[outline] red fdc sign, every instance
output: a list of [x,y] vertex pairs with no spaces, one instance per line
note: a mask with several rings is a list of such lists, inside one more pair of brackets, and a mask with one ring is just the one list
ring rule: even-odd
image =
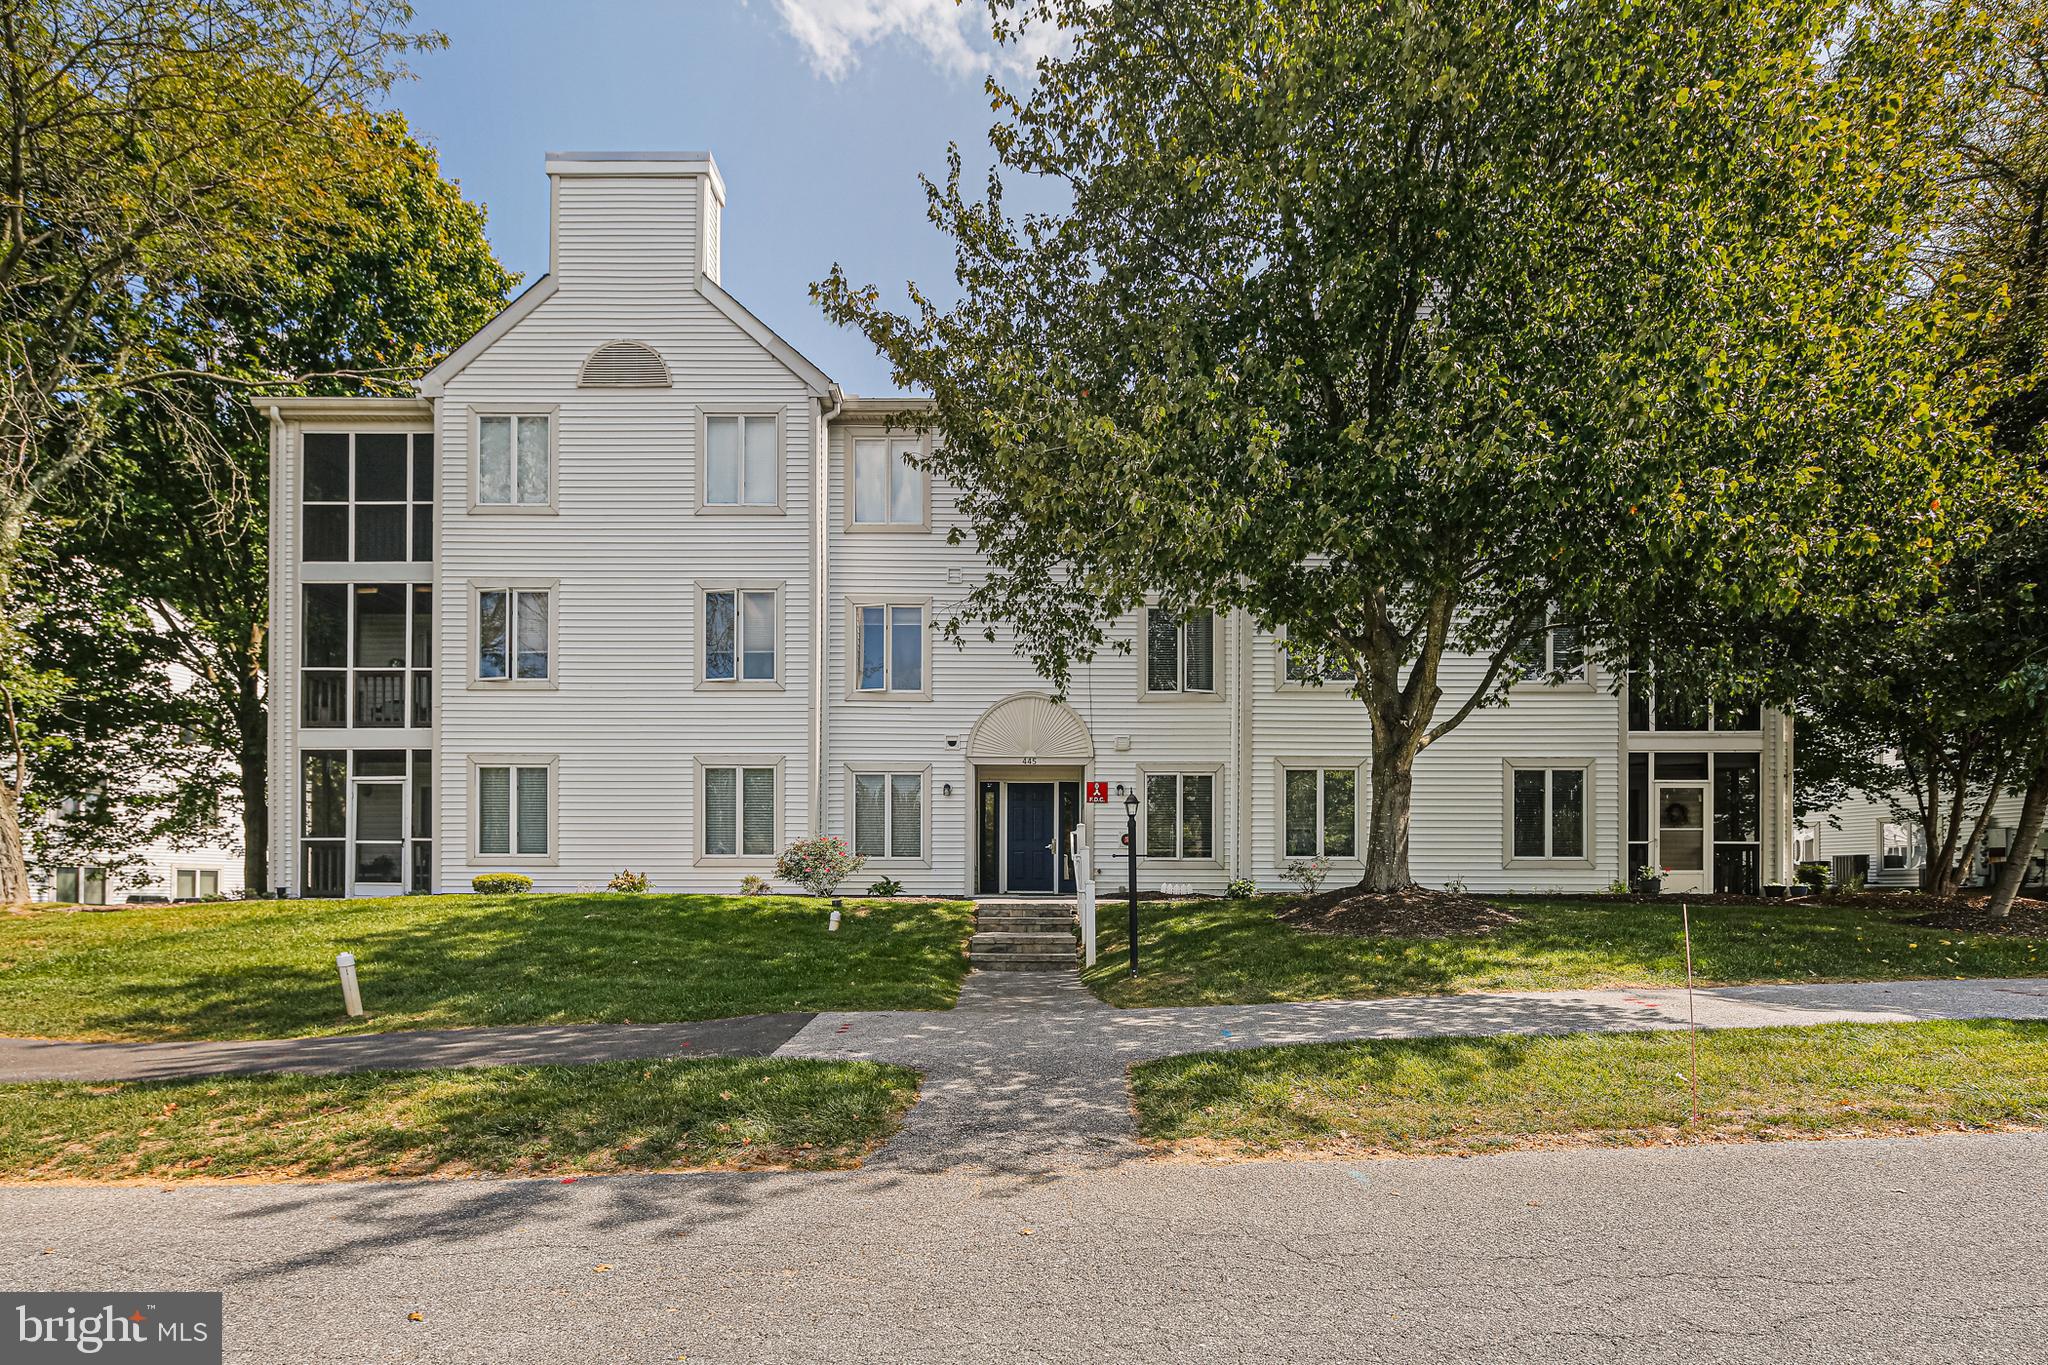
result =
[[1086,787],[1086,801],[1091,804],[1106,804],[1108,800],[1108,784],[1104,782],[1087,782]]

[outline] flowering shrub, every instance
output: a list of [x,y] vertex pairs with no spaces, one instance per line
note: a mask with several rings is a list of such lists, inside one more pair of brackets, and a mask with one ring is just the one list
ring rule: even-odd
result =
[[1324,856],[1291,860],[1281,872],[1282,878],[1292,884],[1299,886],[1305,895],[1314,895],[1319,891],[1329,872],[1329,862]]
[[608,890],[612,892],[631,893],[645,893],[651,888],[649,878],[644,874],[625,869],[614,875],[608,884]]
[[864,866],[866,859],[853,853],[845,840],[835,836],[818,836],[796,841],[781,853],[775,866],[775,873],[778,878],[801,886],[815,896],[828,897],[834,894],[840,883]]
[[744,896],[759,896],[766,895],[771,887],[767,879],[757,874],[747,874],[742,880],[740,893]]
[[472,889],[474,893],[485,895],[516,894],[529,891],[532,886],[532,879],[526,875],[514,873],[487,873],[472,877]]

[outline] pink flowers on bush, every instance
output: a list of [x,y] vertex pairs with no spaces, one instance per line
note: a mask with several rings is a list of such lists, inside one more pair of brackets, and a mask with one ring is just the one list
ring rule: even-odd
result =
[[819,836],[796,841],[779,855],[775,868],[776,878],[797,884],[816,896],[827,897],[833,895],[840,883],[864,866],[866,858],[855,855],[845,840],[835,836]]

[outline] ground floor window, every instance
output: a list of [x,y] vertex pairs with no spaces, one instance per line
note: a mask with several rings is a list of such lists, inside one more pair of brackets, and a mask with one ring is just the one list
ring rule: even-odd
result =
[[1357,856],[1357,770],[1353,768],[1287,768],[1283,770],[1284,850],[1286,857],[1351,858]]
[[65,866],[53,868],[51,880],[53,897],[58,904],[108,904],[107,888],[108,870],[102,867],[80,866]]
[[1145,780],[1145,856],[1152,858],[1207,859],[1214,858],[1215,775],[1211,773],[1147,773]]
[[853,844],[856,855],[873,858],[918,859],[923,857],[923,773],[856,773],[853,778]]
[[1588,857],[1587,829],[1589,770],[1585,766],[1533,767],[1512,766],[1509,772],[1510,854],[1513,860],[1582,860]]
[[174,871],[174,898],[181,900],[188,900],[215,896],[219,894],[219,872],[213,869],[201,869],[181,868]]
[[[423,893],[432,890],[432,756],[429,750],[363,750],[312,750],[301,752],[300,789],[301,895],[319,897],[388,893],[404,890]],[[194,895],[214,894],[219,886],[216,872],[192,870]],[[179,897],[185,897],[184,872],[179,872]]]
[[705,857],[764,856],[777,853],[777,770],[772,766],[732,765],[707,765],[702,769],[701,852]]
[[1886,821],[1880,827],[1880,866],[1887,871],[1912,870],[1920,868],[1925,863],[1925,844],[1923,832],[1918,826],[1900,822]]
[[550,820],[550,768],[543,763],[480,763],[476,769],[478,825],[477,850],[480,855],[544,857],[551,853]]

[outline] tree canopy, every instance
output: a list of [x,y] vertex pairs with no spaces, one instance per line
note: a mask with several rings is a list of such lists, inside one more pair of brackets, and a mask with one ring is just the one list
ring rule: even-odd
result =
[[[1758,644],[1786,617],[1875,612],[1938,570],[1952,537],[1950,484],[1975,464],[1981,386],[1945,297],[1916,280],[1914,250],[1953,215],[1956,132],[1979,97],[1980,26],[1964,6],[1697,0],[1477,0],[1275,5],[1254,0],[1043,0],[996,6],[999,33],[1057,24],[1072,40],[1020,95],[992,83],[996,167],[979,197],[963,183],[960,157],[927,189],[929,218],[955,244],[958,302],[942,307],[914,284],[904,313],[836,269],[815,291],[829,316],[865,331],[905,383],[931,393],[932,466],[951,480],[992,571],[969,597],[963,620],[1014,623],[1021,646],[1055,682],[1102,647],[1127,647],[1111,625],[1153,594],[1171,608],[1238,609],[1352,682],[1372,724],[1369,887],[1403,886],[1414,758],[1506,688],[1526,640],[1554,619],[1574,623],[1614,675],[1648,654],[1673,682],[1771,695],[1787,686],[1785,651]],[[1068,197],[1063,211],[1011,215],[1004,175],[1051,181]],[[1478,670],[1444,669],[1452,653],[1476,655]]]

